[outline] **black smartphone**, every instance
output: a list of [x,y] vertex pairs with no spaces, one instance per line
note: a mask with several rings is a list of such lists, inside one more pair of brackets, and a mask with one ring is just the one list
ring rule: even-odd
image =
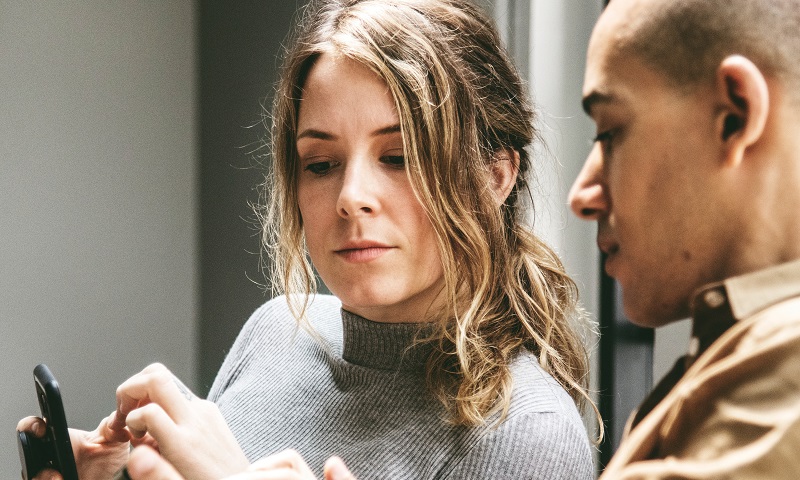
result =
[[46,365],[40,364],[34,368],[34,381],[42,418],[46,426],[46,433],[41,439],[28,432],[18,432],[18,443],[23,480],[29,480],[33,478],[41,471],[49,468],[60,472],[65,480],[78,480],[77,470],[70,439],[61,395],[58,383],[52,373]]

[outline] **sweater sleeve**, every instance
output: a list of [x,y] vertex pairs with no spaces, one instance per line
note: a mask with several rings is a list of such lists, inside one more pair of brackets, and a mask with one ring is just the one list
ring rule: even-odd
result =
[[587,433],[561,414],[552,412],[523,414],[507,420],[497,428],[488,429],[485,434],[443,478],[456,480],[464,478],[485,479],[540,479],[545,480],[574,479],[589,480],[594,478],[594,468]]

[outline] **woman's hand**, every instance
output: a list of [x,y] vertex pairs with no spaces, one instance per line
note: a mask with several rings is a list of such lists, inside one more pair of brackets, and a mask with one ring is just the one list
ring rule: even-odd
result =
[[[253,464],[245,471],[223,480],[314,480],[314,476],[301,456],[293,450],[286,451],[267,457]],[[162,457],[153,450],[147,447],[138,447],[132,452],[128,468],[129,477],[133,480],[184,480],[180,473]],[[339,457],[333,457],[325,463],[325,480],[355,480]]]
[[325,462],[324,469],[324,476],[325,480],[356,480],[356,479],[346,466],[341,458],[337,457],[331,457]]
[[117,410],[109,424],[109,429],[115,432],[129,432],[134,446],[147,445],[157,450],[183,476],[192,480],[216,480],[245,470],[249,463],[215,404],[197,397],[162,364],[153,364],[124,382],[117,390]]
[[[70,439],[80,480],[107,480],[124,465],[128,458],[129,446],[128,442],[129,438],[128,433],[124,431],[120,432],[109,429],[109,423],[114,414],[107,418],[103,419],[97,428],[91,432],[73,429],[69,429]],[[40,417],[27,417],[19,421],[16,431],[28,431],[40,439],[45,435],[45,423]],[[57,472],[48,469],[41,472],[34,478],[38,480],[49,479],[56,480],[61,480],[62,476]]]

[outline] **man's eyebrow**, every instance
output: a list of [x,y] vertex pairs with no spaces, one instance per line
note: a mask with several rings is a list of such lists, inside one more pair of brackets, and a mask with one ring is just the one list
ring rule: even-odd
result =
[[589,94],[583,98],[582,103],[583,109],[587,115],[591,116],[593,106],[600,103],[609,103],[615,100],[615,99],[612,95],[596,91],[594,91]]

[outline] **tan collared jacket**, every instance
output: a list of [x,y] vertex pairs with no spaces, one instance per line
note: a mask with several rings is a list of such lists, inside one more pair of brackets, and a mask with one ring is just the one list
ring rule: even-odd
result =
[[682,360],[642,405],[642,411],[631,419],[628,430],[616,453],[601,476],[601,480],[690,479],[800,479],[800,260],[706,286],[697,293],[693,307],[693,352]]

